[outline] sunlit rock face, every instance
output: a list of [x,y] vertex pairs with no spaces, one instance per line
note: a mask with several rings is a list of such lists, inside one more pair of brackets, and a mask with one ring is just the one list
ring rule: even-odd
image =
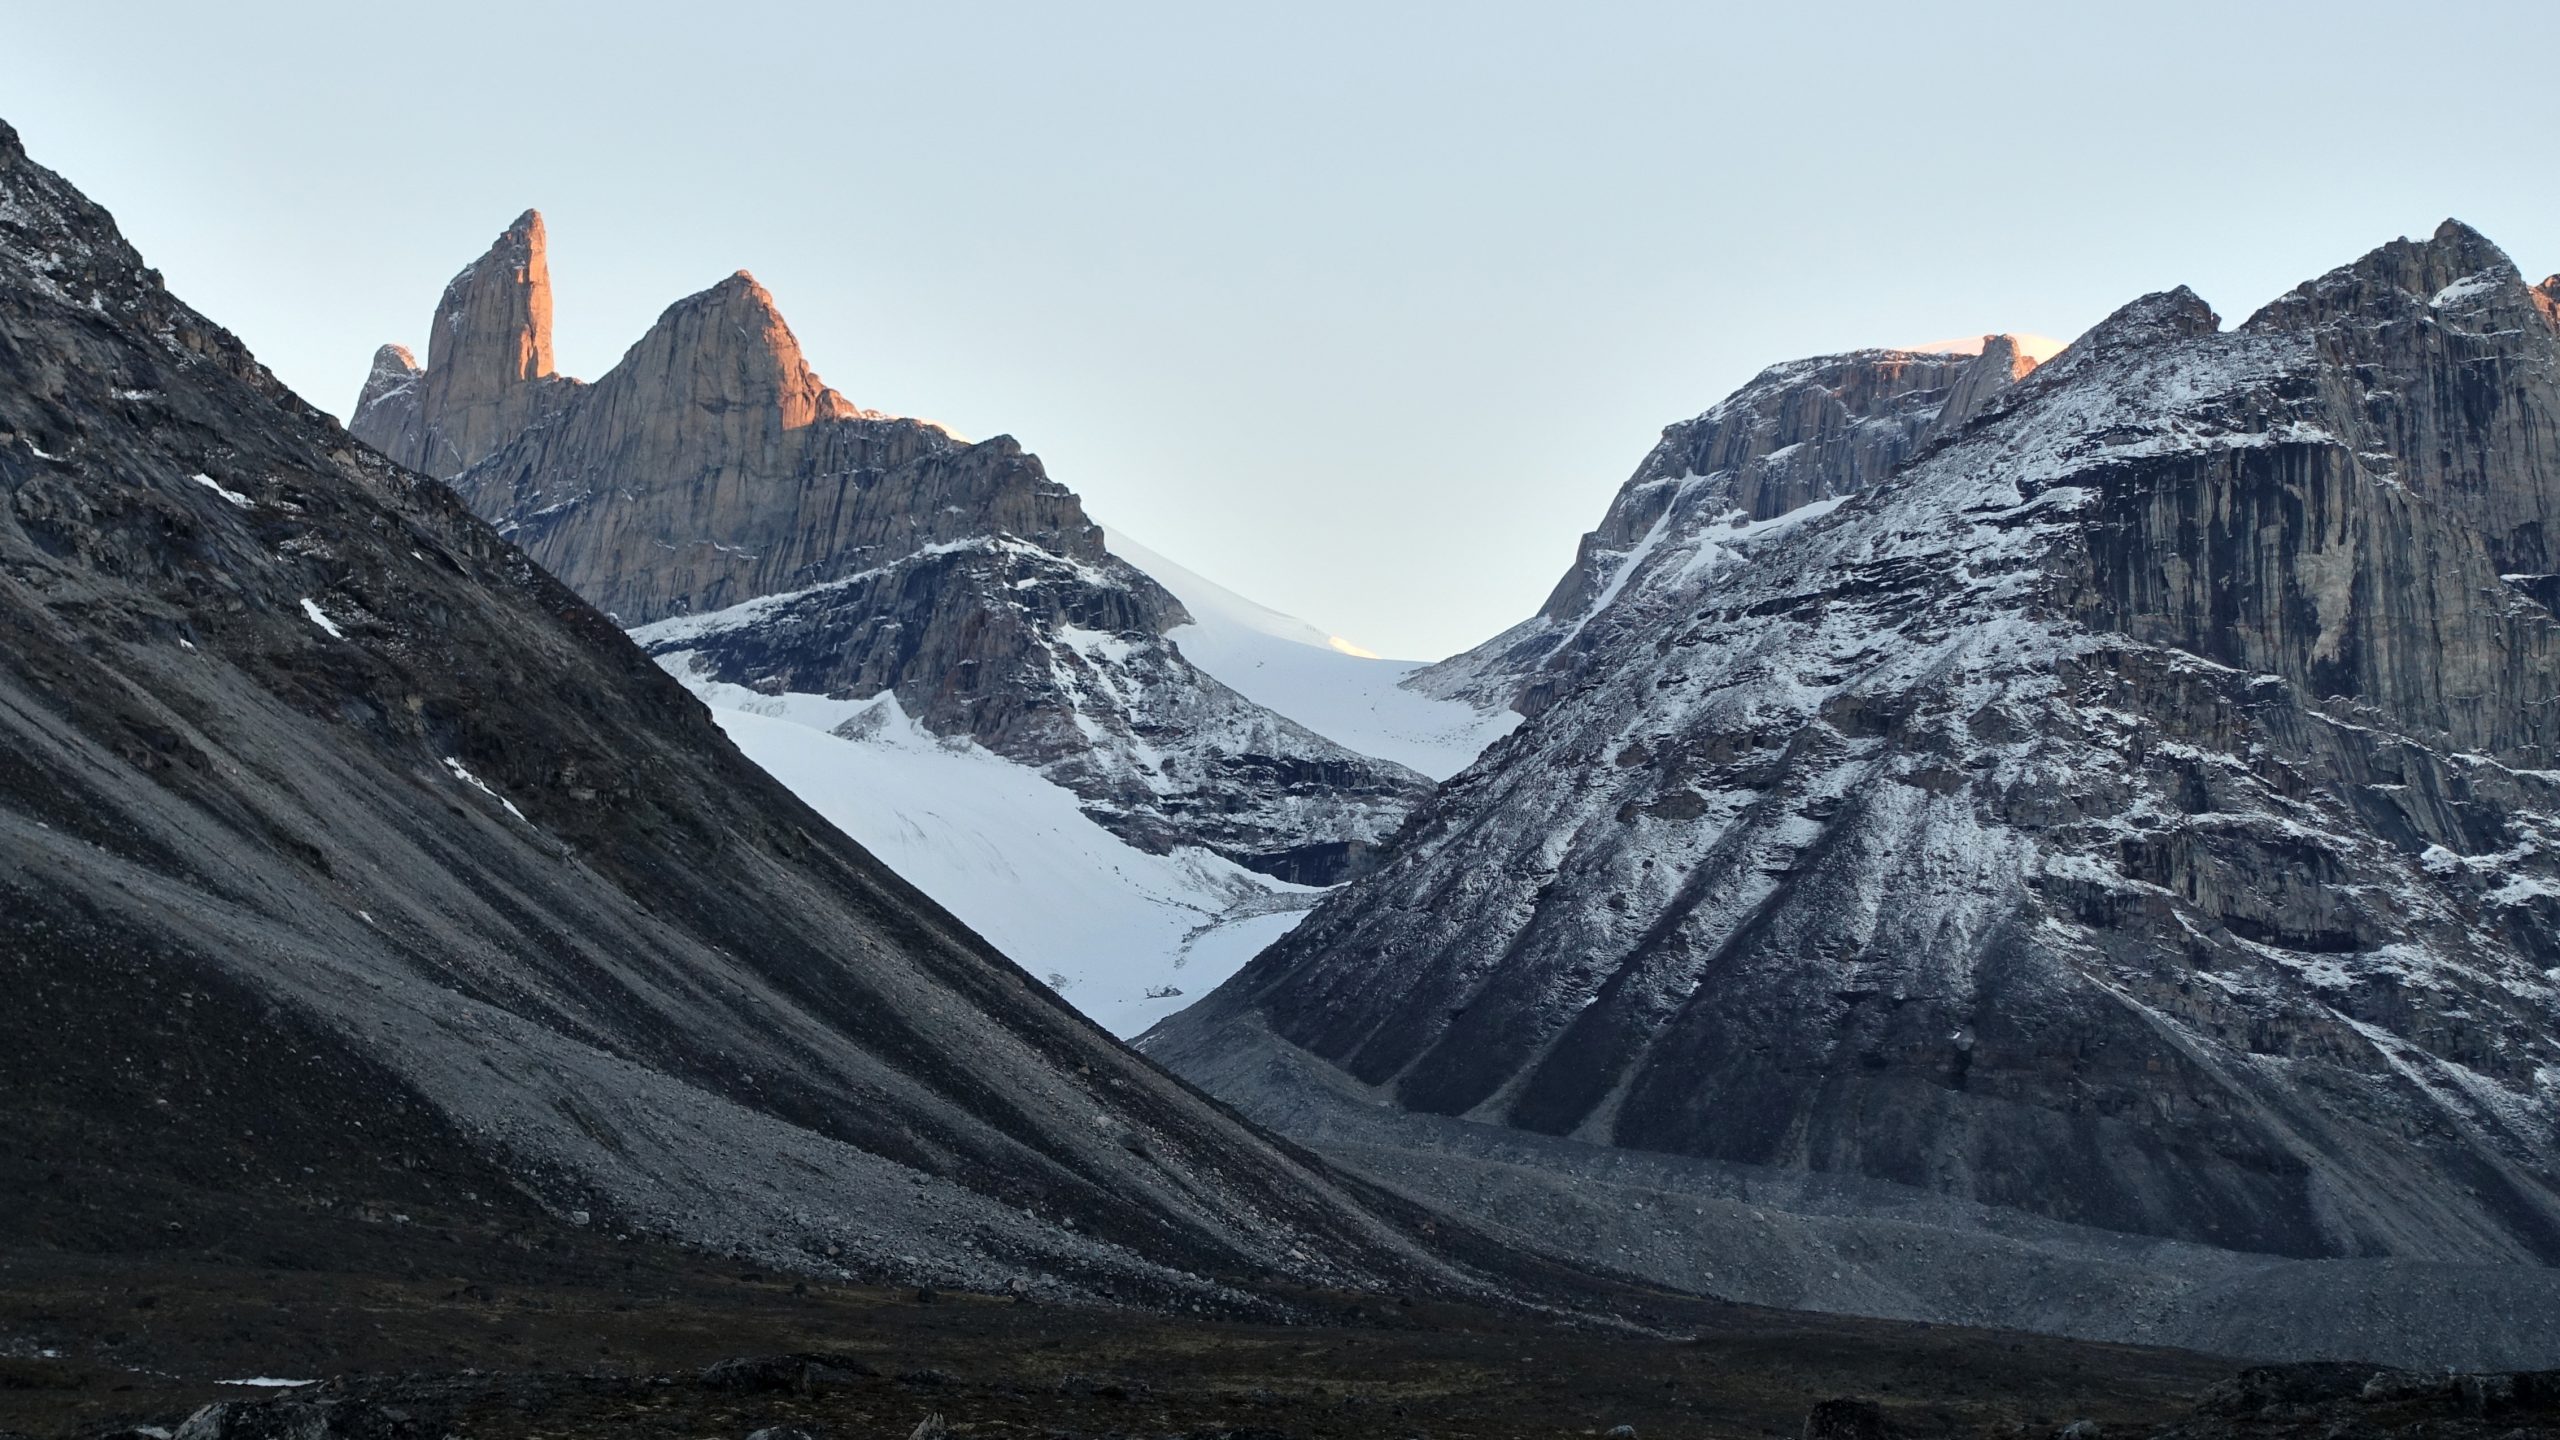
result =
[[1363,869],[1429,787],[1417,773],[1346,749],[1252,703],[1190,665],[1163,635],[1190,618],[1160,585],[1112,555],[1079,501],[1009,435],[968,443],[931,422],[863,410],[819,380],[768,292],[744,271],[669,307],[613,369],[589,385],[550,374],[550,308],[540,217],[528,214],[448,286],[433,321],[437,346],[422,372],[394,345],[378,353],[352,428],[387,453],[443,476],[472,508],[690,679],[857,700],[894,690],[906,712],[941,735],[966,736],[1065,785],[1114,833],[1155,852],[1191,843],[1288,880],[1326,884]]
[[1534,720],[1441,790],[1382,871],[1340,894],[1206,1003],[1160,1027],[1150,1052],[1206,1077],[1220,1048],[1258,1027],[1405,1109],[1612,1146],[1891,1183],[2095,1228],[2276,1255],[2560,1263],[2560,626],[2552,611],[2560,486],[2560,353],[2550,303],[2482,236],[2453,223],[2305,283],[2231,331],[2186,290],[2139,299],[2032,372],[1873,352],[1780,367],[1666,438],[1623,492],[1542,616],[1445,671],[1538,696]]
[[388,345],[379,350],[348,428],[403,465],[446,479],[459,473],[520,432],[558,412],[578,383],[554,374],[551,338],[552,305],[545,230],[539,213],[528,210],[498,237],[487,254],[455,276],[440,299],[431,325],[428,364],[420,371],[408,349]]

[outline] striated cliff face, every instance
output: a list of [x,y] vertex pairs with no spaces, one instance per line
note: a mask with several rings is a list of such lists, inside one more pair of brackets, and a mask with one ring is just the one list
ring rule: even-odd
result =
[[1597,637],[1591,622],[1616,602],[1629,582],[1659,554],[1689,555],[1716,544],[1721,535],[1862,489],[1898,469],[1926,440],[1958,426],[2033,366],[2006,336],[1989,336],[1979,356],[1871,350],[1777,365],[1699,417],[1671,426],[1620,492],[1598,528],[1584,536],[1575,560],[1537,615],[1490,641],[1420,673],[1406,683],[1426,693],[1531,715],[1546,707]]
[[860,700],[894,691],[904,712],[941,736],[966,737],[1067,787],[1117,836],[1156,853],[1191,844],[1286,880],[1324,885],[1365,868],[1429,785],[1410,769],[1351,751],[1255,704],[1193,667],[1164,636],[1190,619],[1164,588],[1111,554],[1078,500],[1009,436],[971,444],[928,422],[862,411],[818,379],[767,292],[744,272],[671,306],[611,371],[588,386],[549,375],[548,296],[538,217],[527,216],[447,288],[434,333],[464,337],[413,374],[392,346],[379,355],[352,428],[397,459],[415,455],[536,560],[629,628],[684,679],[766,693]]
[[558,411],[577,387],[577,382],[554,374],[551,341],[552,306],[544,226],[539,213],[528,210],[498,237],[487,254],[453,278],[439,301],[431,328],[428,364],[420,371],[410,351],[392,344],[379,349],[348,428],[402,465],[446,478],[485,458],[502,443]]
[[818,379],[764,287],[742,272],[669,307],[618,364],[551,422],[517,433],[451,481],[478,512],[493,518],[532,555],[626,625],[715,610],[837,576],[841,566],[926,544],[998,531],[1036,537],[1048,544],[1099,554],[1099,536],[1070,492],[1050,481],[1009,437],[970,446],[927,421],[885,418],[858,409]]
[[1574,1141],[1900,1187],[2088,1228],[2266,1255],[2560,1264],[2560,626],[2550,605],[2560,472],[2560,351],[2549,304],[2484,237],[2454,223],[2308,282],[2231,332],[2189,291],[2144,297],[2023,378],[1862,355],[1780,368],[1667,439],[1619,499],[1546,615],[1447,671],[1520,675],[1547,697],[1533,721],[1440,791],[1382,872],[1339,894],[1213,997],[1153,1033],[1149,1051],[1273,1115],[1288,1107],[1217,1061],[1261,1031],[1402,1109]]

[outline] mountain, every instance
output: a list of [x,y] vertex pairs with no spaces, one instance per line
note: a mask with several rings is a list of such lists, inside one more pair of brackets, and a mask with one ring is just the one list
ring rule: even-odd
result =
[[1352,751],[1252,704],[1190,665],[1162,636],[1189,618],[1166,590],[1112,555],[1079,502],[1010,437],[966,443],[933,423],[862,411],[817,379],[768,293],[744,272],[672,305],[606,376],[584,385],[549,374],[551,303],[540,216],[528,213],[446,288],[430,328],[439,343],[423,373],[387,381],[379,358],[350,423],[353,434],[442,477],[534,559],[694,676],[760,691],[864,699],[893,691],[907,714],[938,736],[963,736],[1074,791],[1097,823],[1149,854],[1191,844],[1283,880],[1322,884],[1358,869],[1429,787],[1416,773]]
[[437,324],[431,329],[428,366],[421,370],[408,348],[387,344],[378,350],[352,420],[358,434],[407,468],[437,475],[454,474],[485,458],[503,442],[559,412],[579,385],[554,373],[551,343],[551,303],[546,234],[539,214],[529,210],[502,234],[487,254],[453,278],[437,307]]
[[1530,620],[1412,677],[1412,688],[1443,699],[1534,714],[1545,707],[1608,629],[1621,596],[1657,556],[1703,557],[1765,525],[1871,485],[1901,467],[1929,438],[1956,427],[2035,366],[2009,336],[1983,336],[1971,356],[1929,351],[1871,350],[1777,365],[1699,417],[1671,426],[1616,497],[1599,528],[1584,535],[1573,564]]
[[395,345],[379,353],[349,427],[392,458],[447,478],[471,507],[631,633],[717,712],[738,744],[851,834],[1106,1025],[1130,1035],[1215,984],[1300,915],[1318,888],[1365,869],[1435,779],[1471,759],[1488,721],[1476,708],[1395,688],[1414,669],[1325,651],[1313,671],[1282,662],[1306,648],[1230,622],[1255,606],[1150,555],[1186,599],[1129,559],[1011,437],[971,444],[935,424],[860,409],[818,379],[768,293],[744,271],[671,307],[614,369],[590,385],[552,373],[549,281],[541,216],[529,211],[444,290],[423,372]]
[[[1243,1107],[1404,1184],[1566,1247],[1740,1297],[2244,1349],[2278,1331],[2294,1353],[2392,1353],[2442,1363],[2560,1348],[2560,874],[2554,693],[2560,693],[2560,357],[2550,283],[2531,288],[2488,240],[2455,223],[2307,282],[2230,331],[2186,289],[2137,299],[2043,366],[1870,351],[1782,366],[1663,438],[1538,618],[1422,678],[1445,693],[1513,695],[1533,718],[1424,807],[1384,870],[1342,891],[1208,1000],[1150,1032],[1148,1052]],[[1791,1246],[1747,1242],[1779,1209]]]
[[805,1273],[1207,1307],[1269,1307],[1287,1286],[1499,1291],[1396,1203],[1318,1166],[1130,1054],[741,756],[692,697],[614,626],[430,479],[395,465],[285,390],[232,336],[170,295],[100,210],[0,132],[0,979],[1,1241],[58,1253],[204,1252],[215,1265],[259,1264],[250,1233],[300,1255],[355,1231],[384,1236],[395,1267],[443,1266],[458,1228],[510,1216],[527,1263],[568,1236],[603,1246],[665,1240]]

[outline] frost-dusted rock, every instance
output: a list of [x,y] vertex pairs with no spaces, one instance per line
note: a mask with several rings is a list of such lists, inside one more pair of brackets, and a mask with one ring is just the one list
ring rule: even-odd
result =
[[[2560,1263],[2560,630],[2550,605],[2560,458],[2560,347],[2515,268],[2474,232],[2454,224],[2308,282],[2232,332],[2183,289],[2138,300],[1932,441],[1834,444],[1841,476],[1791,493],[1847,495],[1763,519],[1770,453],[1755,442],[1647,463],[1568,585],[1596,591],[1543,712],[1425,807],[1385,870],[1339,894],[1224,988],[1149,1037],[1149,1053],[1199,1074],[1254,1025],[1407,1110],[1624,1148],[1900,1186],[2100,1230],[2296,1258],[2390,1256],[2515,1268]],[[1771,372],[1689,433],[1789,405],[1787,375],[1828,368],[1873,386],[1850,434],[1924,431],[1913,367],[1856,358]],[[2068,1302],[2025,1296],[2024,1317],[2065,1315]]]
[[350,429],[387,454],[422,453],[424,448],[422,406],[419,383],[424,371],[408,347],[386,343],[378,348],[352,414]]
[[[548,293],[538,217],[529,216],[448,287],[436,327],[473,338],[414,378],[379,356],[356,430],[395,457],[447,455],[464,463],[434,466],[480,515],[693,679],[858,700],[894,690],[905,712],[942,736],[966,736],[1069,787],[1097,821],[1151,852],[1195,844],[1285,879],[1325,884],[1362,869],[1429,787],[1420,775],[1329,741],[1247,700],[1192,666],[1164,635],[1191,618],[1159,584],[1111,554],[1077,498],[1009,435],[970,443],[929,422],[864,411],[819,380],[768,292],[744,271],[670,307],[612,370],[588,386],[548,376]],[[409,433],[451,438],[400,448]]]
[[361,1401],[286,1395],[263,1400],[218,1402],[199,1408],[177,1428],[171,1440],[425,1440],[441,1430],[405,1409]]
[[1952,430],[2034,366],[2006,336],[1989,336],[1979,356],[1871,349],[1774,366],[1706,413],[1670,427],[1620,492],[1599,527],[1583,537],[1575,562],[1534,617],[1489,642],[1419,673],[1408,683],[1423,692],[1534,715],[1560,691],[1600,635],[1591,626],[1622,594],[1629,579],[1659,556],[1704,557],[1752,527],[1854,492],[1896,471],[1935,433]]

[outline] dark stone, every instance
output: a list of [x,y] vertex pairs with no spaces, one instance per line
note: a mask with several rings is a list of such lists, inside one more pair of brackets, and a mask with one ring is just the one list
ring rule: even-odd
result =
[[811,1352],[769,1356],[736,1358],[719,1362],[703,1370],[699,1382],[707,1388],[748,1393],[790,1392],[804,1395],[845,1386],[878,1373],[867,1363],[855,1357],[819,1352]]
[[1801,1440],[1887,1440],[1893,1433],[1880,1406],[1871,1401],[1852,1398],[1833,1398],[1816,1403],[1808,1412],[1800,1432]]

